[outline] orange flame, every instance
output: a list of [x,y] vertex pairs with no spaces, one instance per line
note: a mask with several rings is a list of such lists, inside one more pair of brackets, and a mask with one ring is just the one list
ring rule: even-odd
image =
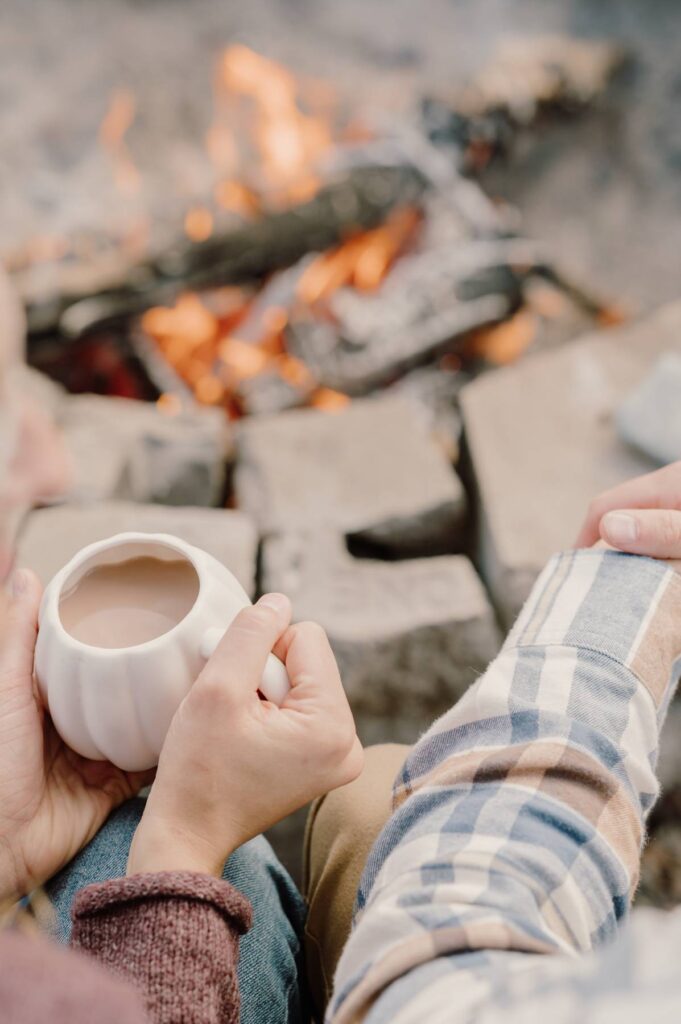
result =
[[189,293],[179,297],[174,308],[156,307],[148,310],[142,317],[142,328],[154,337],[162,350],[168,357],[171,363],[179,368],[185,356],[193,354],[196,349],[210,345],[215,339],[218,328],[217,319],[206,309],[197,294]]
[[190,209],[185,216],[184,223],[185,232],[192,241],[199,242],[204,241],[212,235],[213,227],[213,216],[210,210],[202,206],[198,206]]
[[126,89],[120,89],[112,95],[108,109],[99,127],[99,139],[101,144],[108,153],[113,164],[114,178],[117,187],[122,193],[133,194],[139,191],[141,182],[140,175],[132,159],[125,140],[126,135],[134,120],[136,109],[136,101],[133,93]]
[[219,348],[219,355],[223,373],[232,383],[253,378],[264,371],[269,361],[269,356],[256,344],[244,341],[235,337],[229,336],[221,341]]
[[505,365],[516,362],[536,338],[538,326],[536,316],[530,311],[521,309],[511,319],[493,326],[474,332],[469,341],[467,348],[468,354],[485,359],[494,365]]
[[336,249],[319,255],[306,269],[298,283],[297,296],[304,304],[313,305],[326,298],[341,286],[353,285],[361,290],[373,290],[379,286],[396,259],[411,239],[419,222],[419,215],[415,210],[407,209],[396,213],[382,226],[353,237]]
[[[320,185],[315,170],[315,164],[331,145],[332,135],[327,117],[304,112],[301,108],[299,83],[288,69],[242,45],[233,45],[224,52],[218,70],[218,89],[224,97],[248,102],[254,106],[253,135],[262,164],[263,176],[269,188],[287,201],[304,199],[313,194]],[[215,127],[216,137],[225,139],[220,131]]]
[[160,395],[156,402],[157,409],[168,416],[177,416],[182,410],[182,401],[178,395],[166,392]]
[[310,405],[318,409],[330,412],[338,412],[347,406],[350,402],[349,396],[337,391],[327,388],[319,388],[313,394],[310,399]]
[[218,206],[247,217],[260,213],[260,204],[256,195],[244,184],[232,179],[226,179],[219,182],[215,187],[215,200]]
[[[237,289],[226,289],[229,301],[225,304],[220,292],[209,301],[211,309],[194,293],[182,295],[174,307],[150,309],[143,317],[142,326],[155,340],[166,358],[192,389],[198,401],[207,404],[223,404],[233,415],[241,407],[240,384],[266,372],[272,372],[291,385],[303,403],[331,412],[342,409],[350,400],[346,395],[318,385],[307,365],[286,351],[285,332],[291,312],[286,306],[272,305],[261,312],[255,333],[251,319],[247,337],[239,338],[239,325],[247,314],[253,316],[250,299]],[[368,290],[378,287],[399,254],[412,240],[419,223],[419,215],[413,209],[397,212],[382,226],[355,236],[333,251],[321,254],[309,265],[298,284],[297,299],[311,305],[330,296],[336,288],[346,285]]]
[[[262,212],[260,191],[263,186],[268,203],[292,203],[310,196],[319,188],[318,165],[333,143],[335,93],[321,83],[302,82],[286,68],[240,44],[224,51],[217,67],[214,88],[214,119],[206,138],[207,151],[216,173],[212,208],[197,205],[186,212],[185,233],[196,242],[210,237],[220,210],[228,210],[249,218]],[[167,359],[203,404],[221,404],[236,416],[248,403],[244,383],[264,373],[277,376],[293,389],[293,400],[333,412],[346,406],[350,397],[320,385],[306,365],[286,351],[286,330],[295,301],[274,307],[243,294],[230,297],[226,313],[221,299],[211,294],[204,303],[196,294],[183,295],[171,309],[149,309],[141,322]],[[295,299],[311,305],[328,298],[336,289],[347,285],[367,292],[378,288],[399,255],[412,242],[421,219],[415,209],[397,211],[384,225],[353,236],[333,250],[315,257],[300,278]],[[113,119],[108,131],[119,150],[127,127],[119,111],[118,120]],[[243,167],[258,167],[257,176],[245,178]],[[161,407],[172,409],[169,399],[162,395]]]

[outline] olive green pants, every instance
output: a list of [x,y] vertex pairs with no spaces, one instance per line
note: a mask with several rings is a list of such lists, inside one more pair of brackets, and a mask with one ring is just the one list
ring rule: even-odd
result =
[[390,814],[392,785],[405,760],[410,748],[403,745],[388,744],[367,748],[363,772],[356,781],[330,793],[313,804],[307,822],[304,853],[304,893],[309,908],[305,937],[309,984],[314,1009],[320,1021],[332,991],[335,969],[350,932],[353,908],[359,883],[370,849]]

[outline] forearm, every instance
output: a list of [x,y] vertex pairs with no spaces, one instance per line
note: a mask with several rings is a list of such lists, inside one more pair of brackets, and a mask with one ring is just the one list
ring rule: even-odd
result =
[[237,975],[239,937],[250,925],[251,914],[249,902],[227,883],[207,876],[183,872],[134,876],[88,887],[79,893],[74,903],[72,945],[88,952],[104,965],[136,986],[145,998],[150,1020],[155,1024],[237,1024],[239,1017],[239,998]]
[[476,968],[473,992],[480,993],[512,951],[527,953],[584,951],[613,932],[636,885],[644,818],[658,792],[654,772],[659,726],[671,694],[674,662],[681,649],[681,579],[658,563],[611,554],[588,552],[560,557],[544,572],[502,653],[481,680],[417,744],[395,789],[395,810],[370,859],[359,896],[358,921],[339,968],[333,1011],[339,1021],[361,1019],[380,993],[403,988],[400,977],[438,973],[443,967],[468,974],[471,953],[489,958],[489,974]]

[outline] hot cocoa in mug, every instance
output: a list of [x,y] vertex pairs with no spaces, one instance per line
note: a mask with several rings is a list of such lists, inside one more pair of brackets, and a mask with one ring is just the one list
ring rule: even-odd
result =
[[[35,664],[36,678],[56,728],[67,744],[87,758],[109,761],[126,770],[140,770],[155,765],[173,715],[235,615],[251,601],[234,576],[212,556],[172,536],[126,532],[82,549],[49,583],[42,601]],[[288,691],[289,683],[284,665],[270,654],[260,687],[266,698],[280,704]]]

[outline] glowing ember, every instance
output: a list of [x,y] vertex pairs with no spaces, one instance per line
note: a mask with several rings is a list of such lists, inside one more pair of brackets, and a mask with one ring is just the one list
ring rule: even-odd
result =
[[195,384],[195,394],[200,403],[212,405],[219,404],[223,398],[225,393],[225,388],[218,378],[209,374],[200,377]]
[[[163,355],[192,389],[197,400],[205,404],[221,404],[233,414],[242,407],[240,385],[265,373],[285,382],[300,401],[333,412],[349,402],[347,395],[319,386],[306,364],[287,352],[285,332],[292,312],[286,305],[267,305],[260,311],[257,298],[252,302],[237,289],[225,289],[203,301],[195,294],[183,294],[172,309],[160,308],[149,310],[143,317],[142,326],[156,341]],[[309,306],[329,297],[336,289],[345,285],[369,291],[378,287],[399,255],[412,240],[419,223],[419,215],[411,209],[396,213],[382,226],[355,236],[336,249],[317,256],[301,276],[292,303],[304,302]],[[197,218],[193,226],[187,221],[188,232],[198,239],[202,223],[196,210]],[[240,338],[240,324],[245,334]]]
[[314,386],[314,379],[307,366],[300,360],[285,353],[277,358],[277,369],[281,377],[293,386],[301,389]]
[[619,305],[609,305],[601,308],[598,313],[597,320],[600,325],[604,327],[608,327],[621,325],[631,318],[632,312]]
[[140,175],[133,162],[125,141],[125,137],[134,120],[136,108],[136,102],[132,91],[123,89],[115,92],[112,96],[108,110],[100,126],[99,133],[100,143],[108,153],[112,161],[116,186],[124,193],[131,194],[138,192],[141,184]]
[[182,411],[182,401],[178,395],[170,393],[163,393],[158,397],[156,404],[158,409],[166,415],[172,416],[177,415]]
[[256,195],[245,185],[235,180],[227,179],[216,184],[214,195],[216,204],[222,208],[247,217],[254,216],[260,212],[260,204]]
[[213,227],[213,214],[205,207],[198,206],[189,210],[185,216],[184,225],[185,231],[188,237],[193,241],[198,242],[204,241],[212,235]]
[[341,410],[349,404],[350,398],[346,395],[340,392],[327,388],[320,388],[310,397],[310,404],[314,407],[329,412],[336,412]]
[[258,345],[243,341],[234,337],[229,337],[222,340],[219,347],[219,358],[221,362],[224,376],[233,383],[254,377],[263,372],[269,362],[269,356]]
[[392,265],[411,239],[419,220],[418,212],[409,208],[395,213],[385,224],[371,232],[365,242],[363,250],[359,253],[353,276],[353,284],[361,290],[374,290],[380,285]]
[[215,338],[218,326],[216,318],[208,311],[196,294],[190,293],[180,296],[174,308],[157,307],[149,310],[142,316],[142,327],[157,340],[161,347],[169,346],[174,341],[179,341],[190,350]]
[[476,332],[472,337],[469,344],[469,355],[483,358],[496,365],[505,365],[513,362],[521,356],[536,337],[538,325],[536,315],[527,310],[520,310],[509,320],[487,329]]
[[362,290],[372,290],[378,287],[396,259],[412,238],[419,221],[419,214],[413,210],[402,210],[391,217],[384,225],[351,238],[336,249],[320,255],[307,267],[298,284],[298,299],[309,305],[313,305],[330,295],[342,286],[351,285]]

